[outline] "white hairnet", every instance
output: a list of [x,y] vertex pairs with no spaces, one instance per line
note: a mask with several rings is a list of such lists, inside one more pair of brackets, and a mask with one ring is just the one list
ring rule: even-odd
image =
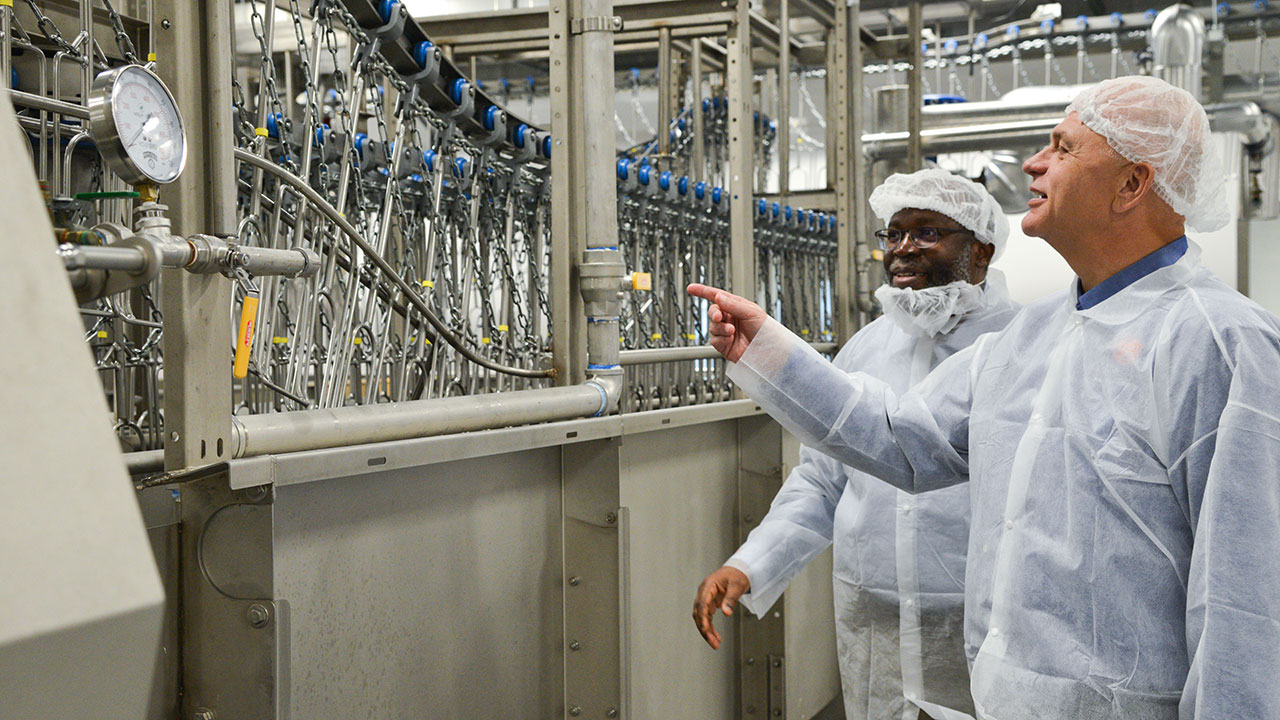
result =
[[874,213],[886,224],[896,212],[908,208],[933,211],[945,215],[972,232],[979,241],[994,246],[993,260],[1000,258],[1009,234],[1009,223],[998,203],[982,185],[939,168],[930,168],[907,174],[893,174],[870,194],[869,203]]
[[1105,138],[1110,146],[1128,161],[1149,163],[1155,171],[1154,186],[1157,193],[1177,213],[1184,216],[1189,227],[1199,232],[1209,232],[1225,226],[1231,217],[1226,201],[1224,169],[1213,142],[1207,115],[1201,105],[1191,94],[1160,79],[1148,76],[1126,76],[1102,82],[1078,94],[1067,109],[1068,114],[1075,111],[1082,124]]

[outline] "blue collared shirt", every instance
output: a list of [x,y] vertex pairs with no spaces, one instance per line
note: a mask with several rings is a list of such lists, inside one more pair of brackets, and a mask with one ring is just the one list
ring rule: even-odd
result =
[[1124,268],[1086,292],[1081,292],[1082,286],[1077,278],[1078,299],[1076,305],[1077,310],[1085,310],[1095,306],[1142,278],[1159,269],[1174,264],[1184,255],[1188,248],[1188,238],[1184,235]]

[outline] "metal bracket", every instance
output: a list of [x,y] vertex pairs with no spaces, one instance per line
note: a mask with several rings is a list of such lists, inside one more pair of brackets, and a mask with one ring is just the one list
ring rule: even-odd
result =
[[911,46],[906,36],[890,36],[877,39],[873,44],[869,44],[867,48],[869,54],[878,59],[892,60],[911,57]]
[[279,693],[288,688],[289,620],[287,603],[274,599],[273,550],[273,489],[263,486],[233,490],[225,473],[196,472],[181,487],[182,543],[181,615],[183,707],[185,717],[199,717],[202,710],[216,718],[277,717],[287,698]]
[[783,656],[771,654],[768,658],[768,695],[769,719],[786,717],[786,697],[785,660]]
[[623,19],[619,16],[589,16],[573,18],[570,23],[570,33],[576,35],[591,32],[620,32],[623,28]]

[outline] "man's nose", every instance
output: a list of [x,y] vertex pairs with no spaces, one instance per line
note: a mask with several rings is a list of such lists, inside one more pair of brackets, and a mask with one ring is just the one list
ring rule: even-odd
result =
[[1044,172],[1044,156],[1049,148],[1045,147],[1022,163],[1022,171],[1028,175],[1035,176]]
[[891,256],[897,256],[918,255],[920,252],[913,239],[905,235],[899,244],[887,252]]

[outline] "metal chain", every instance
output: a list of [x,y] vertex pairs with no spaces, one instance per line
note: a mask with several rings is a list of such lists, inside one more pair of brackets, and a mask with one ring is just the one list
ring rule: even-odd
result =
[[125,60],[131,64],[141,64],[136,54],[135,47],[124,28],[121,16],[114,8],[110,0],[102,0],[107,11],[110,22],[113,28],[115,42]]
[[48,39],[69,55],[76,58],[84,57],[79,49],[67,42],[54,21],[43,13],[36,0],[25,0],[35,16],[39,28]]

